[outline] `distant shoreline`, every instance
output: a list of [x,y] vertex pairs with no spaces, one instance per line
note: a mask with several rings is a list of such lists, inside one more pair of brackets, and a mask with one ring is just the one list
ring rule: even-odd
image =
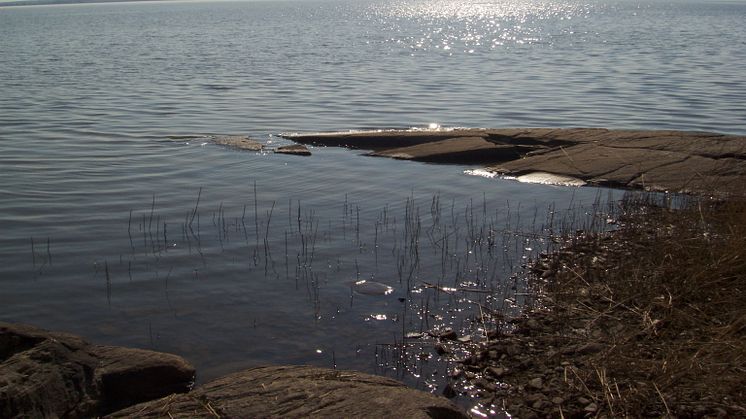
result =
[[0,8],[5,7],[30,6],[62,5],[81,4],[115,3],[148,2],[169,2],[175,0],[18,0],[20,1],[0,2]]

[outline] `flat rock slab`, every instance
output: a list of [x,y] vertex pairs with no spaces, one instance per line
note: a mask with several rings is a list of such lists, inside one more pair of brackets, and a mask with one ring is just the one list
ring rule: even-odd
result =
[[720,136],[708,134],[698,135],[694,133],[648,132],[647,136],[641,132],[631,132],[632,136],[627,137],[623,131],[595,141],[585,142],[535,153],[522,158],[489,166],[487,170],[518,176],[538,171],[582,179],[591,184],[637,188],[649,190],[691,193],[743,193],[743,183],[746,179],[746,137]]
[[715,193],[743,194],[746,183],[746,137],[700,132],[633,130],[611,130],[599,128],[508,128],[502,129],[412,130],[296,135],[290,136],[296,142],[375,150],[371,155],[423,161],[483,164],[488,171],[516,177],[540,173],[578,179],[591,184],[661,191],[710,194]]
[[0,418],[37,418],[57,417],[76,418],[93,417],[112,412],[133,404],[161,397],[176,392],[185,392],[191,388],[195,373],[194,368],[182,358],[174,355],[144,350],[93,345],[75,335],[47,331],[30,326],[0,322]]
[[231,147],[249,151],[260,151],[264,148],[262,144],[245,136],[226,136],[222,137],[216,137],[213,141],[217,144]]
[[294,144],[292,145],[288,145],[279,147],[273,151],[276,153],[283,154],[306,156],[309,156],[313,153],[304,145],[298,144]]
[[343,147],[356,149],[379,150],[411,146],[459,137],[486,136],[486,130],[467,129],[469,130],[382,130],[359,132],[348,132],[283,135],[283,138],[289,139],[299,143],[326,146]]
[[443,163],[485,163],[515,159],[534,149],[523,145],[501,144],[490,141],[485,137],[457,137],[444,140],[397,148],[384,150],[371,153],[369,155],[399,159]]
[[444,398],[410,388],[392,379],[357,372],[333,370],[306,366],[276,366],[255,368],[229,375],[204,385],[186,394],[175,395],[133,406],[112,414],[111,418],[135,417],[142,418],[204,418],[227,417],[239,418],[300,417],[316,417],[379,418],[386,417],[409,418],[468,418],[463,412]]

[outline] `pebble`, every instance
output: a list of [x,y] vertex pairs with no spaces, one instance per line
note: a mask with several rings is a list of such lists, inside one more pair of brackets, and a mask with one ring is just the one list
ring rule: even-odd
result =
[[497,378],[499,378],[505,375],[505,369],[501,367],[487,367],[487,372],[491,375]]
[[444,355],[450,352],[448,348],[447,347],[443,345],[438,343],[439,344],[435,344],[434,347],[435,350],[438,355]]
[[543,388],[543,381],[541,378],[537,377],[538,378],[531,379],[528,383],[529,387],[539,390]]
[[598,407],[596,403],[591,403],[586,406],[585,405],[584,411],[591,413],[595,413],[598,409]]
[[478,387],[488,391],[493,392],[496,390],[496,386],[492,383],[485,379],[481,378],[474,381],[474,385]]
[[458,337],[457,333],[452,329],[448,328],[436,336],[439,338],[445,340],[456,340]]

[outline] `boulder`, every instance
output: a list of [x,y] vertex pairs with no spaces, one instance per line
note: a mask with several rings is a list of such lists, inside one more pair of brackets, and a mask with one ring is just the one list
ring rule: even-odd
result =
[[192,387],[195,369],[183,359],[175,355],[144,350],[92,345],[76,335],[47,331],[30,326],[0,322],[0,417],[7,418],[34,417],[90,417],[109,413],[127,406],[167,395],[176,392],[186,392]]
[[215,138],[214,142],[217,144],[231,147],[249,151],[260,151],[264,148],[262,144],[245,136],[225,136]]
[[310,156],[311,152],[306,146],[299,144],[295,144],[291,145],[281,146],[274,150],[275,153],[295,155],[306,156]]
[[157,418],[272,417],[330,417],[371,418],[390,417],[413,418],[468,418],[461,410],[442,397],[410,388],[392,379],[351,371],[342,371],[306,366],[275,366],[254,368],[226,376],[199,387],[190,393],[171,396],[133,406],[112,414],[110,418],[136,417],[141,418]]

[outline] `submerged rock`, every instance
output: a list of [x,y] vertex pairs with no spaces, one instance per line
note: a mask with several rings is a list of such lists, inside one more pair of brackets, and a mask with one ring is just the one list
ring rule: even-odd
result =
[[297,155],[304,156],[310,156],[311,152],[306,146],[299,144],[295,144],[289,145],[279,147],[273,151],[276,153],[283,154]]
[[264,148],[262,144],[245,136],[225,136],[223,137],[218,137],[214,140],[216,144],[228,146],[244,150],[251,151],[260,151]]
[[191,387],[195,373],[194,368],[182,358],[174,355],[144,350],[93,345],[75,335],[48,331],[29,326],[0,322],[0,417],[6,418],[23,417],[92,417],[114,411],[133,404],[165,396],[169,394],[188,391]]
[[369,295],[388,295],[394,292],[394,288],[385,284],[373,281],[365,280],[357,280],[352,285],[352,289],[356,292],[360,294]]
[[221,378],[204,385],[187,394],[175,395],[137,405],[112,414],[111,418],[129,417],[150,418],[170,417],[174,418],[257,417],[352,417],[451,418],[468,418],[465,414],[446,399],[432,394],[409,388],[403,384],[392,379],[351,371],[344,371],[305,366],[274,366],[250,369]]

